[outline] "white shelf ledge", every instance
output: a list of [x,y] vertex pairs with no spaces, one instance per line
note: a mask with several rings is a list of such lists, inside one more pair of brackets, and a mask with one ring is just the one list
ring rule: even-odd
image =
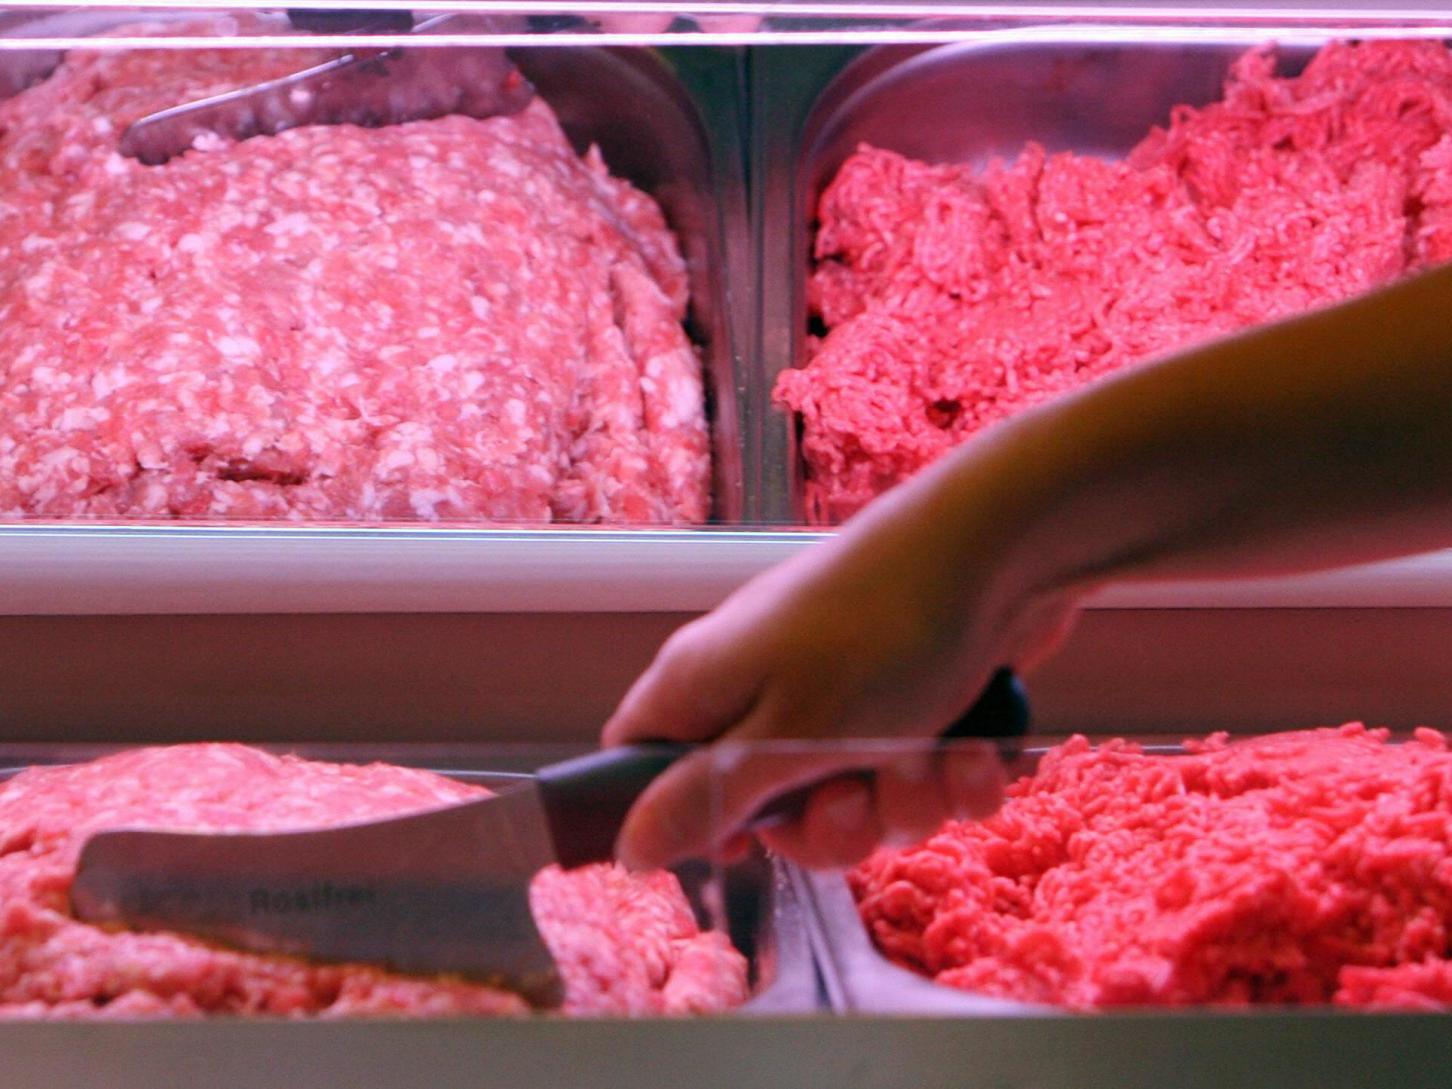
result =
[[[70,526],[0,527],[0,615],[243,613],[477,612],[695,612],[710,609],[743,582],[825,535],[811,532],[723,530],[687,531],[503,530]],[[1112,588],[1093,599],[1095,608],[1452,607],[1452,551],[1311,576],[1256,580],[1140,584]]]

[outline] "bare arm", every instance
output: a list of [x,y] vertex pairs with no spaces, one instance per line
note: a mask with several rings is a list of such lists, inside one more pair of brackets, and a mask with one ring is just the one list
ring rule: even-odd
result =
[[[1042,553],[1034,566],[1059,583],[1107,577],[1220,576],[1309,570],[1399,555],[1452,544],[1452,268],[1446,268],[1351,303],[1200,348],[1087,391],[1004,434],[1001,453],[1032,460],[1035,470],[1025,521]],[[1061,530],[1083,535],[1083,542],[1058,551],[1045,547]],[[971,468],[943,483],[954,493],[968,484]]]
[[[1082,595],[1108,581],[1171,577],[1224,577],[1321,569],[1452,545],[1452,268],[1445,268],[1353,302],[1205,346],[1135,369],[987,431],[861,513],[834,539],[761,576],[669,641],[605,727],[607,744],[654,736],[686,739],[931,735],[961,711],[999,663],[1030,665],[1057,642]],[[930,767],[883,767],[874,787],[839,782],[819,790],[799,823],[774,834],[776,846],[812,864],[846,864],[888,834],[921,835],[954,811],[980,812],[997,804],[996,787],[983,756],[968,755]],[[673,768],[640,800],[622,837],[623,858],[641,865],[665,862],[708,846],[704,802],[707,759],[699,755]],[[724,817],[742,821],[771,795],[823,771],[806,763],[793,775],[777,763],[733,781]]]

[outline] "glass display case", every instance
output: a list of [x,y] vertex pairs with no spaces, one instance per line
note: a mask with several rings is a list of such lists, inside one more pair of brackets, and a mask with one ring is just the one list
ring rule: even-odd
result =
[[[44,466],[0,502],[0,598],[12,614],[127,612],[692,611],[712,605],[744,579],[830,531],[806,517],[797,419],[772,398],[777,374],[806,360],[811,322],[805,300],[815,199],[854,141],[867,140],[939,161],[1012,153],[1027,142],[1120,155],[1176,104],[1212,101],[1232,57],[1254,45],[1277,40],[1298,57],[1330,38],[1440,38],[1447,22],[1435,5],[1255,4],[855,4],[549,5],[447,4],[408,14],[383,4],[316,4],[287,14],[263,5],[11,5],[0,12],[0,94],[13,95],[48,74],[64,52],[119,54],[131,50],[261,49],[300,42],[326,53],[507,47],[577,151],[597,146],[611,172],[656,202],[684,265],[689,303],[680,323],[700,368],[696,426],[708,430],[709,483],[703,505],[648,514],[551,498],[532,507],[495,503],[500,487],[471,478],[494,454],[449,454],[469,437],[438,430],[455,393],[413,390],[431,434],[422,447],[388,447],[393,457],[444,457],[442,483],[413,474],[404,488],[377,459],[393,419],[326,441],[300,423],[284,438],[308,449],[282,469],[238,444],[282,441],[265,426],[184,440],[183,466],[147,465],[147,450],[79,450],[97,462],[51,496]],[[1444,558],[1434,557],[1342,573],[1257,584],[1152,586],[1111,592],[1100,603],[1124,607],[1348,604],[1391,607],[1448,603]],[[596,418],[530,455],[557,475],[556,488],[620,487],[620,476],[589,477],[566,447],[602,425]],[[72,449],[32,420],[15,445],[53,463]],[[197,478],[184,496],[137,497],[157,478],[184,471]],[[358,465],[371,501],[337,484],[329,458]],[[657,478],[685,470],[667,465],[647,422],[636,425]],[[487,494],[453,502],[432,493],[473,484]],[[991,119],[943,124],[940,113]],[[386,402],[340,412],[391,412]],[[498,384],[486,361],[477,380]]]
[[[363,0],[295,5],[179,2],[0,5],[0,256],[0,441],[0,585],[0,770],[86,758],[119,743],[229,738],[476,773],[519,770],[484,741],[592,743],[605,716],[669,632],[760,572],[835,532],[810,505],[801,421],[772,397],[781,373],[805,363],[824,331],[812,287],[820,199],[832,176],[863,142],[937,165],[1011,159],[1027,145],[1114,161],[1180,106],[1214,102],[1237,56],[1273,42],[1287,74],[1332,40],[1452,40],[1445,2],[993,3],[435,3],[422,10]],[[1452,1050],[1443,1015],[1301,1012],[1071,1015],[959,993],[904,974],[873,949],[840,877],[758,865],[735,889],[727,920],[753,971],[754,1017],[598,1020],[0,1024],[0,1079],[6,1087],[208,1085],[681,1085],[1152,1086],[1446,1084]],[[1050,734],[1253,732],[1362,718],[1399,727],[1447,723],[1445,648],[1452,637],[1452,555],[1438,554],[1317,576],[1124,586],[1095,597],[1060,656],[1032,680],[1039,721]],[[286,133],[213,173],[206,158],[265,123],[261,111],[215,140],[203,123],[168,165],[143,165],[120,152],[124,129],[165,106],[165,80],[180,79],[185,102],[231,93],[241,72],[285,83],[269,107],[307,117],[331,84],[285,82],[308,67],[344,63],[389,77],[401,58],[452,51],[503,56],[540,103],[506,116],[488,153],[509,182],[484,184],[469,147],[362,140],[351,149],[371,166],[297,198],[297,177],[326,169],[336,144]],[[162,414],[132,401],[136,435],[84,414],[152,370],[191,392]],[[435,475],[451,444],[519,471],[485,488],[473,463]],[[574,371],[554,382],[512,362],[565,341]],[[636,486],[655,499],[677,487],[691,473],[698,506],[636,508],[615,499]],[[133,338],[119,378],[97,363],[116,328]],[[490,514],[511,489],[533,489],[533,515]],[[377,415],[388,401],[414,398],[419,417]],[[159,453],[141,441],[159,419],[171,430]],[[164,362],[196,330],[207,350]],[[526,201],[547,190],[569,199],[541,213]],[[66,393],[76,359],[88,360],[87,386]],[[287,380],[312,390],[305,403],[286,404]],[[465,442],[460,414],[486,417]],[[158,322],[182,342],[146,341]],[[533,447],[533,426],[561,429]],[[498,332],[500,313],[530,320]]]

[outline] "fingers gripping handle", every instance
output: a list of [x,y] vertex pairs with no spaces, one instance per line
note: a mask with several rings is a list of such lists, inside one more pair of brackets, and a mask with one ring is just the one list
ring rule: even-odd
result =
[[[538,774],[538,788],[560,865],[568,869],[613,858],[615,842],[632,805],[649,784],[677,760],[698,747],[690,744],[662,742],[624,746],[600,751],[544,768]],[[1010,668],[998,669],[974,705],[942,733],[944,739],[975,738],[1019,738],[1028,731],[1029,709],[1023,688]],[[765,806],[750,823],[753,828],[779,823],[798,815],[817,784],[784,794]],[[870,772],[850,773],[870,777]]]
[[[1022,737],[1028,731],[1030,716],[1026,695],[1018,678],[1009,667],[997,670],[975,703],[940,734],[942,740],[975,738],[1014,739]],[[749,824],[753,829],[790,821],[800,815],[812,792],[823,784],[819,782],[782,795],[766,805]],[[873,774],[870,770],[843,773],[844,777],[855,778],[870,782]],[[1009,749],[1001,748],[1000,753],[1006,760],[1016,755],[1016,745]]]
[[697,747],[693,745],[661,742],[622,746],[599,751],[541,769],[537,777],[538,789],[560,866],[567,869],[614,858],[615,842],[632,805],[649,784],[679,758]]

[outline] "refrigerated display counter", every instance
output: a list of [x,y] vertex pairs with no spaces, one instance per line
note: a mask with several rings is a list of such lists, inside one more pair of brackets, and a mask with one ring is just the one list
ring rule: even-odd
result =
[[[1212,102],[1235,56],[1272,41],[1292,68],[1329,40],[1452,39],[1452,20],[1439,2],[1407,2],[1392,8],[1298,1],[1278,4],[911,3],[435,4],[428,10],[485,19],[422,47],[503,46],[553,109],[576,153],[596,144],[612,174],[654,201],[678,242],[691,303],[682,325],[699,359],[711,465],[709,513],[691,524],[492,522],[480,517],[230,518],[213,511],[120,517],[9,510],[0,526],[0,723],[21,764],[59,743],[123,743],[223,738],[273,743],[587,742],[666,634],[755,575],[834,531],[811,520],[797,421],[772,403],[776,375],[803,362],[814,327],[808,303],[814,206],[831,175],[862,139],[932,162],[983,162],[1039,140],[1051,150],[1121,156],[1174,105]],[[857,999],[833,1002],[832,952],[860,965],[876,955],[863,943],[820,949],[807,999],[796,959],[790,999],[747,1016],[646,1020],[0,1023],[0,1080],[7,1086],[271,1085],[308,1078],[335,1085],[917,1085],[1445,1085],[1452,1056],[1444,1015],[1296,1011],[1076,1015],[990,1003],[938,1003],[929,984],[870,974],[855,979]],[[1444,724],[1452,694],[1441,652],[1452,637],[1452,557],[1440,554],[1322,575],[1238,582],[1164,583],[1112,589],[1093,600],[1064,651],[1032,679],[1039,720],[1054,734],[1251,732],[1360,718],[1401,728]],[[103,4],[0,7],[0,96],[40,86],[67,52],[273,48],[298,41],[284,13],[264,5]],[[798,874],[759,888],[762,998],[771,998],[774,942],[798,957],[801,936],[774,927],[784,902],[844,926],[841,887]],[[319,24],[307,46],[340,51],[421,47],[395,24],[368,33]],[[862,989],[902,985],[890,1010],[861,1001]],[[388,4],[304,4],[313,13],[388,9]],[[240,13],[247,21],[221,38],[198,27]],[[235,484],[258,478],[247,465],[228,469]]]
[[[512,736],[520,730],[586,737],[668,630],[831,529],[805,522],[794,420],[770,402],[774,376],[801,361],[808,325],[804,295],[812,201],[854,140],[867,138],[935,160],[1012,153],[1032,138],[1058,149],[1122,152],[1173,103],[1210,101],[1232,56],[1272,39],[1298,58],[1332,37],[1439,38],[1446,20],[1435,3],[1384,8],[1299,4],[703,5],[699,19],[667,7],[603,4],[554,13],[536,10],[458,39],[510,44],[579,149],[595,141],[614,170],[657,200],[681,241],[690,284],[689,334],[702,358],[711,433],[712,493],[710,520],[698,526],[496,525],[464,519],[305,522],[212,518],[10,516],[0,528],[0,648],[10,665],[0,683],[12,731],[90,736],[181,737],[199,731],[261,737],[395,727],[450,736]],[[1438,715],[1448,690],[1428,667],[1449,630],[1452,584],[1444,554],[1320,575],[1244,582],[1155,584],[1115,588],[1094,599],[1077,637],[1038,681],[1047,715],[1064,728],[1157,728],[1166,713],[1250,728],[1356,707],[1368,717],[1406,727]],[[161,17],[159,46],[184,50],[200,45],[195,15],[176,5],[21,5],[3,12],[3,87],[12,92],[48,73],[64,48],[118,48],[117,26]],[[274,45],[289,24],[277,13],[236,43]],[[992,117],[967,129],[932,122],[938,112]],[[506,5],[442,5],[501,17]],[[339,48],[358,37],[335,33],[309,42]],[[398,33],[372,36],[370,46],[398,45]],[[1235,710],[1253,692],[1255,710]]]

